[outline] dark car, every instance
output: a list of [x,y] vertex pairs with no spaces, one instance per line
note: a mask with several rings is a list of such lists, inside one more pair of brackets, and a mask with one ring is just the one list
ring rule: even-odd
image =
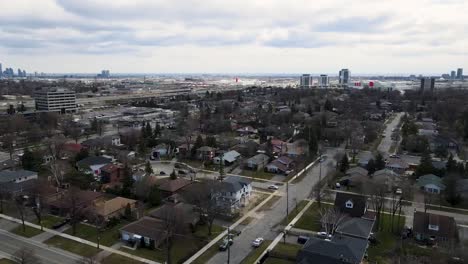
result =
[[297,241],[297,243],[301,244],[305,244],[309,239],[309,237],[307,236],[298,236]]
[[182,175],[188,174],[187,173],[187,172],[183,170],[178,170],[178,173]]
[[70,220],[71,219],[67,218],[62,221],[57,223],[52,226],[52,229],[58,229],[64,226],[70,222]]
[[167,174],[163,171],[160,171],[160,175],[165,175]]

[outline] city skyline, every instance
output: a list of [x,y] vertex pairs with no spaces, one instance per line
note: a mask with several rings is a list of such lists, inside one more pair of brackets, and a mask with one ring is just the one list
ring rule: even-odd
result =
[[0,13],[0,22],[4,25],[0,31],[0,56],[5,65],[24,68],[29,72],[68,73],[98,73],[104,68],[116,73],[284,73],[296,74],[312,72],[330,74],[347,67],[357,74],[439,74],[462,66],[468,57],[468,40],[466,33],[468,3],[457,1],[418,0],[409,2],[400,0],[389,3],[377,3],[365,0],[347,7],[340,1],[297,1],[292,3],[281,1],[247,1],[225,2],[222,6],[212,1],[194,2],[175,4],[169,1],[101,1],[97,3],[90,1],[43,0],[40,13],[33,1],[23,0],[5,3]]

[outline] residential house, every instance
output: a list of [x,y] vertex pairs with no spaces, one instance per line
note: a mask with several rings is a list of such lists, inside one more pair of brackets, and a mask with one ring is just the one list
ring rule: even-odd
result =
[[283,148],[283,154],[288,156],[292,158],[296,158],[303,155],[307,154],[308,150],[308,144],[306,140],[300,139],[301,140],[297,140],[292,143],[288,143],[286,146],[286,148]]
[[184,188],[185,187],[193,183],[193,182],[187,179],[182,178],[178,178],[173,180],[169,178],[159,179],[155,184],[159,187],[157,187],[160,191],[162,196],[164,197],[168,197],[173,195]]
[[287,156],[283,156],[276,159],[270,163],[265,167],[266,172],[276,173],[287,174],[293,169],[294,165],[294,160],[290,158]]
[[379,184],[386,186],[387,186],[389,192],[393,190],[393,188],[400,186],[401,182],[401,178],[400,174],[395,173],[393,170],[387,169],[381,169],[383,170],[376,171],[372,176],[372,181]]
[[200,160],[207,161],[211,161],[215,157],[215,153],[216,149],[208,146],[204,146],[199,148],[198,148],[196,152],[196,157]]
[[353,186],[357,186],[366,182],[371,178],[368,176],[368,172],[367,170],[363,168],[358,166],[347,170],[344,177],[340,178],[340,182],[341,184],[346,186],[348,185]]
[[247,157],[254,156],[257,151],[259,147],[259,144],[256,142],[252,140],[250,140],[244,143],[240,144],[239,144],[231,148],[241,154],[242,156]]
[[361,167],[355,167],[348,169],[345,173],[346,176],[350,176],[351,178],[360,177],[367,177],[368,175],[368,171],[365,169]]
[[248,126],[244,126],[246,127],[242,127],[236,130],[239,134],[240,136],[244,136],[253,135],[258,133],[257,129],[252,128],[254,127]]
[[121,239],[123,242],[130,246],[151,248],[152,249],[157,248],[165,241],[167,232],[165,226],[164,221],[150,217],[146,216],[123,227],[119,230]]
[[409,164],[404,161],[403,159],[399,158],[388,158],[386,162],[386,168],[395,172],[396,173],[400,174],[404,174],[405,172],[405,171],[409,169]]
[[225,153],[221,155],[214,158],[213,161],[214,164],[220,164],[222,159],[223,162],[223,165],[227,166],[231,165],[239,159],[241,155],[237,151],[233,150],[230,151]]
[[427,175],[420,176],[417,180],[416,186],[421,189],[429,193],[439,194],[443,191],[444,191],[446,187],[443,183],[441,178],[435,175],[431,174],[427,174]]
[[219,188],[216,189],[216,194],[218,205],[222,206],[232,213],[239,209],[247,204],[250,198],[252,190],[251,182],[247,179],[239,177],[233,176],[229,176],[221,182]]
[[100,176],[100,182],[103,184],[107,185],[107,187],[115,186],[116,185],[120,185],[123,175],[123,167],[120,165],[109,163],[101,168],[100,171],[101,171]]
[[340,210],[343,213],[347,214],[352,217],[362,217],[366,214],[367,210],[367,198],[364,196],[355,194],[338,192],[336,195],[334,206]]
[[126,210],[127,206],[130,206],[130,210],[133,212],[136,208],[137,201],[135,200],[122,197],[117,197],[107,200],[98,200],[94,201],[95,212],[105,220],[108,220],[112,218],[119,218],[124,215]]
[[368,240],[351,236],[335,234],[331,239],[323,239],[315,237],[309,238],[302,249],[298,253],[296,259],[296,263],[305,264],[313,263],[328,264],[361,264],[368,248]]
[[366,168],[369,161],[370,160],[374,158],[372,152],[368,151],[362,151],[357,155],[358,165],[361,167]]
[[275,154],[280,154],[287,149],[287,145],[288,143],[283,141],[279,139],[271,139],[272,151]]
[[107,135],[109,136],[98,137],[100,138],[89,139],[82,142],[81,145],[87,148],[92,150],[97,149],[108,148],[116,146],[122,146],[121,142],[120,135]]
[[262,153],[260,153],[246,160],[245,164],[245,168],[247,169],[254,170],[260,170],[262,169],[267,165],[269,161],[269,157],[266,155]]
[[158,208],[150,212],[149,211],[149,216],[157,219],[164,220],[166,216],[166,212],[177,212],[177,214],[181,219],[178,220],[187,226],[185,228],[193,230],[197,227],[196,226],[200,220],[200,213],[197,211],[195,206],[187,203],[181,202],[177,200],[168,200],[165,204]]
[[159,158],[167,156],[169,153],[168,149],[170,148],[169,146],[163,143],[158,145],[153,148],[151,153],[154,158]]
[[448,216],[422,212],[420,211],[415,211],[413,219],[413,230],[415,239],[421,241],[425,241],[431,243],[444,242],[453,241],[457,239],[457,229],[456,224],[454,218]]
[[96,201],[105,197],[105,193],[99,192],[79,190],[68,190],[59,193],[46,201],[46,204],[49,209],[49,212],[54,215],[67,216],[72,208],[73,208],[72,204],[74,203],[75,209],[82,212],[89,209],[93,208]]
[[458,145],[457,141],[451,138],[446,137],[439,135],[437,135],[437,136],[429,138],[429,143],[431,151],[435,151],[439,148],[453,150],[458,150]]
[[4,171],[0,171],[0,184],[7,183],[18,183],[31,180],[34,180],[38,178],[38,173],[36,172],[25,170],[18,170],[14,171],[10,170],[2,170]]
[[76,163],[77,168],[82,171],[89,174],[93,174],[96,178],[97,177],[99,176],[101,172],[101,168],[110,163],[113,161],[109,158],[104,157],[100,156],[91,156],[81,160]]

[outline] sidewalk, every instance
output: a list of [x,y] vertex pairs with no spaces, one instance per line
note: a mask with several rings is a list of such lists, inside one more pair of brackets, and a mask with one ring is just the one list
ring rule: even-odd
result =
[[[125,257],[139,261],[144,263],[155,264],[160,264],[160,263],[133,255],[113,248],[105,246],[100,245],[100,249],[124,256]],[[71,240],[91,246],[97,248],[97,244],[93,242],[83,239],[70,235],[59,232],[48,228],[43,228],[44,232],[51,233],[51,234],[60,236]],[[0,213],[0,218],[2,218],[17,223],[21,223],[21,219],[14,218]],[[29,222],[25,222],[26,225],[40,230],[40,226]],[[36,243],[41,244],[41,243],[35,241],[30,239],[27,240],[32,241]]]
[[[39,242],[43,242],[55,236],[54,234],[47,232],[42,232],[42,233],[35,236],[31,238],[33,240]],[[68,225],[66,225],[56,230],[58,232],[62,233],[71,227]]]

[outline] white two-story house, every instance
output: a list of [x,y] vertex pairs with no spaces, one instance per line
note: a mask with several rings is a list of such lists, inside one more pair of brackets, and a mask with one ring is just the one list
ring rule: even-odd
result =
[[227,211],[229,211],[232,213],[245,206],[248,204],[252,190],[252,186],[249,180],[240,177],[230,176],[220,183],[221,185],[218,192],[216,196],[217,198],[218,205],[225,207]]

